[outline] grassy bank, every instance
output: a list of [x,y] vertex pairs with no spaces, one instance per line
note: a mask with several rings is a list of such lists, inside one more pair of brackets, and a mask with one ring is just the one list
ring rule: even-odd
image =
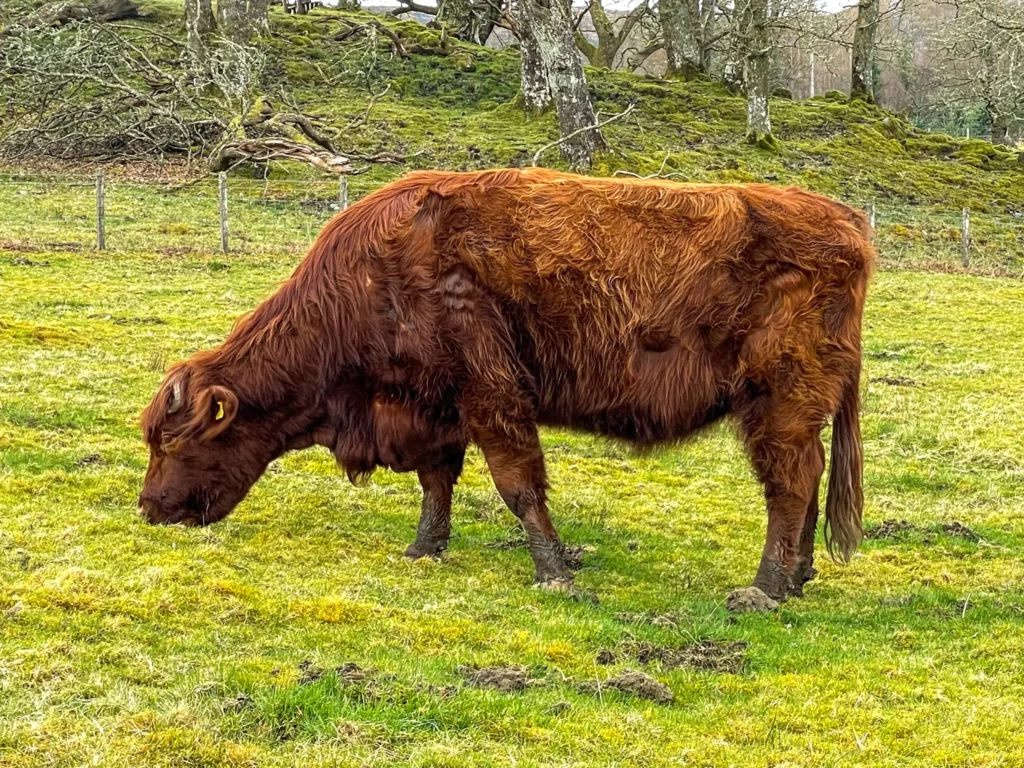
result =
[[[471,453],[455,499],[455,538],[442,562],[407,563],[400,555],[415,530],[419,493],[414,477],[378,473],[364,489],[348,486],[325,451],[295,453],[278,462],[229,520],[203,531],[149,527],[133,511],[147,457],[135,420],[168,363],[223,338],[233,318],[267,294],[293,268],[296,256],[112,253],[0,252],[0,675],[0,763],[6,766],[507,765],[1010,765],[1024,760],[1024,651],[1022,411],[1024,287],[1016,281],[896,272],[878,274],[868,307],[864,389],[867,519],[875,534],[846,569],[822,561],[820,578],[775,615],[729,617],[723,596],[752,577],[764,535],[763,504],[739,446],[728,425],[663,454],[639,458],[603,440],[555,431],[545,432],[554,517],[569,545],[583,548],[578,583],[599,605],[531,589],[531,566],[513,519],[496,496],[479,453]],[[675,700],[662,704],[606,686],[625,670],[641,670],[669,687]],[[462,666],[522,665],[519,691],[476,686]]]

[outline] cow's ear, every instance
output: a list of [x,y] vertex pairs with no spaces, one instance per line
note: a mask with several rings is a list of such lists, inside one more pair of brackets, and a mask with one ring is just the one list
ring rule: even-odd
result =
[[204,441],[212,440],[224,432],[236,417],[239,405],[237,396],[228,388],[216,385],[204,390],[201,396],[200,405],[204,412],[204,420],[205,426],[199,438]]

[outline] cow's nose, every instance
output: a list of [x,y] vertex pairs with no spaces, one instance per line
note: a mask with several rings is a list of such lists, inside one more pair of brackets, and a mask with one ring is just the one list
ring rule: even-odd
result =
[[157,524],[165,521],[165,516],[160,511],[158,506],[152,500],[140,498],[138,506],[138,512],[146,521],[152,524]]

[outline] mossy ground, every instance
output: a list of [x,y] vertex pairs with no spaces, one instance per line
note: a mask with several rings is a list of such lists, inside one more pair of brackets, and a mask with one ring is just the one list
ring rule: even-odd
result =
[[[1024,349],[1024,286],[1017,281],[883,271],[875,278],[867,311],[863,391],[868,525],[895,516],[917,527],[866,543],[848,568],[822,560],[820,578],[775,615],[731,618],[722,607],[727,592],[751,579],[764,535],[763,505],[740,446],[727,425],[675,449],[642,458],[600,438],[545,431],[553,516],[569,544],[587,547],[578,585],[601,600],[597,605],[535,590],[516,524],[496,496],[479,453],[472,452],[455,500],[455,537],[442,562],[406,562],[400,554],[416,528],[419,493],[414,477],[377,473],[367,487],[353,489],[322,450],[291,454],[276,464],[229,520],[204,530],[150,527],[133,510],[147,459],[136,420],[167,364],[221,339],[236,316],[267,295],[295,264],[295,254],[197,255],[2,252],[0,256],[0,706],[0,765],[22,766],[526,765],[1010,765],[1024,761],[1024,559],[1022,413]],[[673,648],[696,640],[747,641],[746,662],[733,672],[700,671],[633,659],[620,650],[639,640]],[[606,689],[599,697],[576,684],[610,677],[627,669],[642,669],[672,688],[674,704],[656,704]],[[539,683],[515,694],[469,686],[457,666],[524,665]],[[370,682],[313,673],[348,662],[377,670]],[[943,531],[954,520],[971,527],[981,542]],[[622,614],[672,614],[664,627]],[[595,664],[602,648],[620,651],[611,667]]]

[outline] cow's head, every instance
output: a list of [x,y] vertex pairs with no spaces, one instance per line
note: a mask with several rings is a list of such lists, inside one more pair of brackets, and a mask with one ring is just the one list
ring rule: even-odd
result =
[[150,460],[139,502],[139,512],[151,523],[205,525],[223,519],[241,500],[282,449],[260,418],[243,418],[237,395],[227,386],[205,383],[186,362],[171,371],[142,416],[143,433],[150,448]]

